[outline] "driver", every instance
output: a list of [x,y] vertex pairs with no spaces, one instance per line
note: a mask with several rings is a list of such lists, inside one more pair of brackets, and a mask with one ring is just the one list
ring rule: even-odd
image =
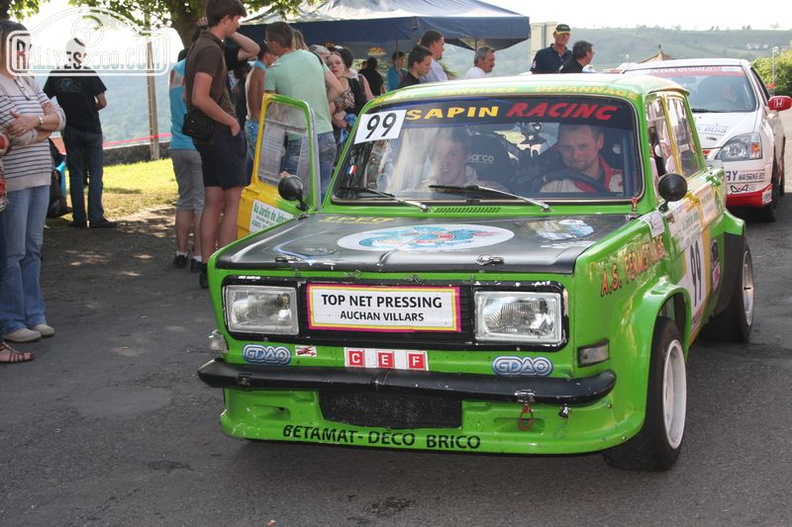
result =
[[[541,192],[556,193],[597,192],[603,189],[610,192],[623,192],[623,179],[621,171],[610,167],[601,156],[600,152],[604,145],[604,134],[600,127],[590,125],[562,124],[559,128],[559,135],[556,147],[560,152],[562,159],[566,168],[548,175],[548,183],[541,187]],[[586,182],[587,177],[592,179],[603,188],[598,188]]]
[[485,186],[501,190],[505,190],[502,185],[496,182],[479,180],[474,169],[468,165],[471,154],[471,138],[467,131],[461,127],[442,128],[435,139],[431,155],[432,174],[426,185],[467,186],[478,185]]

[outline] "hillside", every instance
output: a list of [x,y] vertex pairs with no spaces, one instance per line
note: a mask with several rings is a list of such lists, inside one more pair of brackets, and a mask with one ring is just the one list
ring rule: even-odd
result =
[[[737,57],[752,60],[761,57],[770,57],[772,47],[788,48],[792,37],[792,31],[764,30],[729,30],[691,31],[643,26],[632,28],[604,29],[575,29],[572,35],[572,42],[583,39],[593,43],[595,52],[593,66],[599,71],[617,66],[622,63],[643,60],[656,54],[660,46],[663,52],[675,58],[714,57]],[[106,142],[113,142],[149,136],[147,91],[145,77],[102,77],[107,87],[108,107],[100,113]],[[498,52],[495,73],[499,75],[517,74],[529,70],[531,60],[529,43],[525,42]],[[156,77],[157,109],[160,134],[169,132],[170,122],[167,88],[167,75]],[[447,46],[443,63],[461,77],[472,64],[473,51]],[[381,60],[383,71],[388,66]]]
[[[111,77],[103,79],[107,87],[108,107],[101,112],[102,124],[106,142],[111,142],[149,136],[147,85],[145,77]],[[158,134],[170,133],[170,113],[168,95],[168,75],[157,76],[155,81],[157,100]]]
[[[106,94],[108,106],[100,112],[105,143],[122,141],[149,136],[149,116],[146,78],[141,76],[102,76],[102,80],[107,88]],[[167,86],[168,78],[167,74],[155,77],[159,134],[170,133],[170,115]],[[38,77],[37,80],[43,87],[46,77]]]
[[[617,66],[625,62],[637,62],[655,55],[660,48],[666,54],[674,58],[718,57],[741,58],[751,60],[770,56],[772,48],[776,46],[780,49],[789,48],[792,37],[792,31],[766,30],[727,30],[691,31],[643,26],[633,28],[577,29],[573,31],[570,46],[577,40],[585,40],[594,44],[595,56],[592,65],[599,71]],[[530,43],[524,42],[496,53],[496,73],[500,75],[518,74],[530,69]],[[444,62],[448,68],[463,75],[472,64],[473,53],[467,50],[453,49],[447,45]]]

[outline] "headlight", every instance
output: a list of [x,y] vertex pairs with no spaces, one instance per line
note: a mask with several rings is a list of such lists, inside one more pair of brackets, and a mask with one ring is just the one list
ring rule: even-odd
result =
[[562,303],[560,294],[543,292],[509,292],[502,291],[498,292],[475,292],[476,318],[476,339],[488,341],[507,341],[528,343],[557,344],[562,343]]
[[762,159],[762,148],[761,139],[758,133],[754,132],[736,136],[727,142],[714,158],[724,161],[735,161],[753,159]]
[[226,321],[230,332],[294,335],[298,333],[298,324],[296,294],[295,288],[281,287],[271,287],[236,285],[224,287],[224,305]]

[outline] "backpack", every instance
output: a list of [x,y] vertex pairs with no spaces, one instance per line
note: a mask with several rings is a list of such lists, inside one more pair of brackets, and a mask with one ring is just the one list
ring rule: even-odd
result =
[[53,168],[51,177],[50,194],[49,204],[47,212],[47,218],[55,218],[60,217],[72,211],[68,206],[66,197],[63,193],[61,185],[62,175],[60,171]]
[[62,216],[72,211],[67,204],[67,199],[64,190],[63,180],[65,169],[64,155],[60,153],[50,138],[50,150],[53,158],[54,166],[51,173],[50,195],[47,213],[47,218],[56,218]]

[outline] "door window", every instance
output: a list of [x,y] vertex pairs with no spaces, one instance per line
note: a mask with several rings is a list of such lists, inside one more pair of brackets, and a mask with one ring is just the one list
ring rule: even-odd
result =
[[698,153],[698,146],[695,141],[690,121],[686,112],[684,103],[682,99],[677,97],[669,97],[667,100],[669,121],[675,138],[679,156],[679,172],[686,177],[691,177],[698,173],[702,168]]

